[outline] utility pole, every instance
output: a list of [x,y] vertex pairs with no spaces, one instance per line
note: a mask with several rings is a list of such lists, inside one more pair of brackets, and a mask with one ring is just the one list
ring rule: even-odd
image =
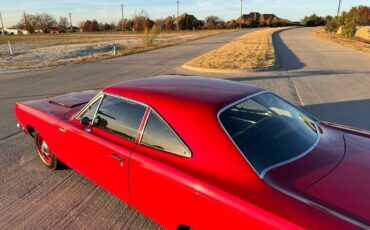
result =
[[123,9],[124,5],[123,4],[119,5],[121,6],[121,30],[124,31],[124,13]]
[[5,30],[4,26],[1,12],[0,13],[0,17],[2,29],[2,31],[1,35],[5,35]]
[[240,19],[240,30],[242,27],[243,13],[243,0],[241,0],[241,4],[240,13],[241,16],[240,17],[241,21]]
[[24,10],[24,20],[26,31],[27,29],[27,22],[26,13]]
[[341,7],[342,0],[339,0],[338,8],[337,15],[338,16],[339,16]]
[[72,13],[67,13],[69,14],[70,26],[70,31],[73,32],[73,28],[72,19]]
[[177,2],[177,30],[180,30],[179,19],[179,4],[180,4],[179,0]]

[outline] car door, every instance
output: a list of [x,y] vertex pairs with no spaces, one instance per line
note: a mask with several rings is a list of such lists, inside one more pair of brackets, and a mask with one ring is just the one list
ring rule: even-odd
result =
[[197,202],[197,195],[186,181],[188,181],[185,171],[191,159],[191,152],[171,128],[157,113],[152,111],[149,115],[139,144],[132,153],[130,163],[130,185],[132,193],[133,202],[135,207],[159,223],[162,224],[166,223],[165,228],[177,228],[176,224],[187,223],[188,214]]
[[[62,122],[59,124],[60,128],[56,138],[59,143],[58,148],[60,155],[57,156],[69,166],[120,198],[128,202],[130,199],[128,183],[129,158],[132,150],[136,145],[136,140],[138,131],[146,110],[145,106],[119,97],[108,95],[103,95],[98,98],[83,112],[72,123]],[[87,126],[79,125],[78,121],[84,117],[88,117],[92,124]]]

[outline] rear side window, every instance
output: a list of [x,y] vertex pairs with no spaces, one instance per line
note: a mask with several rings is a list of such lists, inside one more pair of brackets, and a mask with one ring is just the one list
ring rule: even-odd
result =
[[191,155],[190,151],[186,148],[182,142],[167,124],[155,113],[151,112],[147,121],[143,135],[141,140],[141,144],[157,149],[178,155],[183,156],[190,157]]
[[105,96],[98,111],[94,124],[95,126],[113,133],[132,141],[136,140],[136,135],[143,117],[146,110],[146,107],[142,105],[115,97],[111,96]]

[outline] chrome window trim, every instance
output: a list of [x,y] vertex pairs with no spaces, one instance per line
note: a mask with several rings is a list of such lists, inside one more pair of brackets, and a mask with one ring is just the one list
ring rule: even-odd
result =
[[[320,136],[317,132],[317,136],[315,141],[313,145],[304,152],[292,158],[282,162],[278,163],[277,163],[266,168],[261,172],[260,178],[263,179],[266,174],[271,170],[278,167],[288,164],[299,159],[303,157],[312,151],[318,144],[320,139]],[[318,130],[317,124],[315,123],[316,130]]]
[[[144,146],[158,150],[164,152],[175,155],[187,158],[191,158],[192,157],[192,153],[188,147],[178,135],[174,130],[164,119],[157,111],[150,107],[150,111],[147,117],[140,137],[139,144]],[[143,143],[142,142],[142,138],[144,134],[149,117],[151,114],[152,113],[158,117],[165,125],[176,138],[180,143],[185,150],[186,150],[187,154],[185,154],[185,155],[172,152],[168,152],[168,151],[150,146]]]
[[81,115],[85,113],[88,108],[103,96],[103,94],[101,91],[89,101],[78,113],[74,118],[77,120],[80,120],[81,119]]
[[144,133],[145,127],[146,129],[147,122],[151,113],[152,110],[149,106],[149,111],[145,119],[145,121],[143,121],[144,123],[141,131],[140,134],[138,142],[138,144],[141,144],[142,138]]
[[[93,126],[96,118],[97,116],[97,114],[103,101],[105,97],[105,96],[103,93],[101,97],[100,96],[98,100],[100,100],[100,101],[94,114],[93,118],[91,122],[92,127]],[[95,103],[97,101],[96,99]]]
[[[218,121],[222,128],[239,152],[248,163],[251,167],[261,179],[263,179],[267,172],[274,168],[276,168],[294,161],[305,156],[315,148],[319,142],[320,138],[320,133],[319,135],[317,124],[320,121],[315,121],[315,124],[317,136],[315,141],[313,145],[308,149],[304,152],[300,154],[299,155],[287,160],[270,166],[262,170],[261,174],[258,173],[253,166],[237,145],[229,134],[226,129],[223,125],[220,119],[220,115],[226,110],[236,105],[254,97],[262,94],[269,93],[273,95],[278,97],[279,99],[283,99],[270,91],[261,91],[256,93],[255,93],[243,98],[228,105],[224,107],[218,111],[217,116]],[[307,113],[288,102],[288,104],[292,105],[293,107],[298,109],[300,111],[306,115],[307,115]],[[286,102],[286,99],[282,101]],[[311,116],[308,117],[312,118]]]
[[137,131],[137,135],[139,132],[139,139],[136,138],[134,142],[139,142],[137,143],[145,146],[146,146],[150,148],[153,148],[153,147],[142,144],[141,144],[141,140],[145,130],[147,122],[151,113],[154,112],[159,118],[170,130],[179,141],[182,146],[184,147],[188,154],[184,155],[165,151],[160,149],[154,148],[161,151],[171,154],[188,158],[191,158],[193,154],[191,150],[190,149],[174,130],[164,119],[155,109],[148,105],[142,102],[129,98],[122,96],[104,92],[102,91],[101,91],[75,116],[75,119],[79,120],[81,115],[82,114],[88,109],[90,105],[94,104],[95,102],[101,98],[102,98],[95,113],[92,123],[92,125],[96,117],[98,111],[105,96],[110,96],[118,98],[127,101],[137,104],[139,104],[145,107],[150,109],[149,113],[144,122],[143,119],[140,121],[144,123],[143,128],[140,132],[140,130]]

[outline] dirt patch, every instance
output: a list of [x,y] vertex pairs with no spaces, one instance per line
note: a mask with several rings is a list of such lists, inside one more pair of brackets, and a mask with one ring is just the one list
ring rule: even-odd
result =
[[209,52],[186,63],[185,63],[184,67],[194,70],[200,70],[213,72],[215,71],[228,72],[228,71],[232,72],[252,69],[273,67],[275,64],[275,54],[272,42],[272,34],[277,31],[281,30],[286,28],[269,28],[246,34],[231,42],[215,50]]

